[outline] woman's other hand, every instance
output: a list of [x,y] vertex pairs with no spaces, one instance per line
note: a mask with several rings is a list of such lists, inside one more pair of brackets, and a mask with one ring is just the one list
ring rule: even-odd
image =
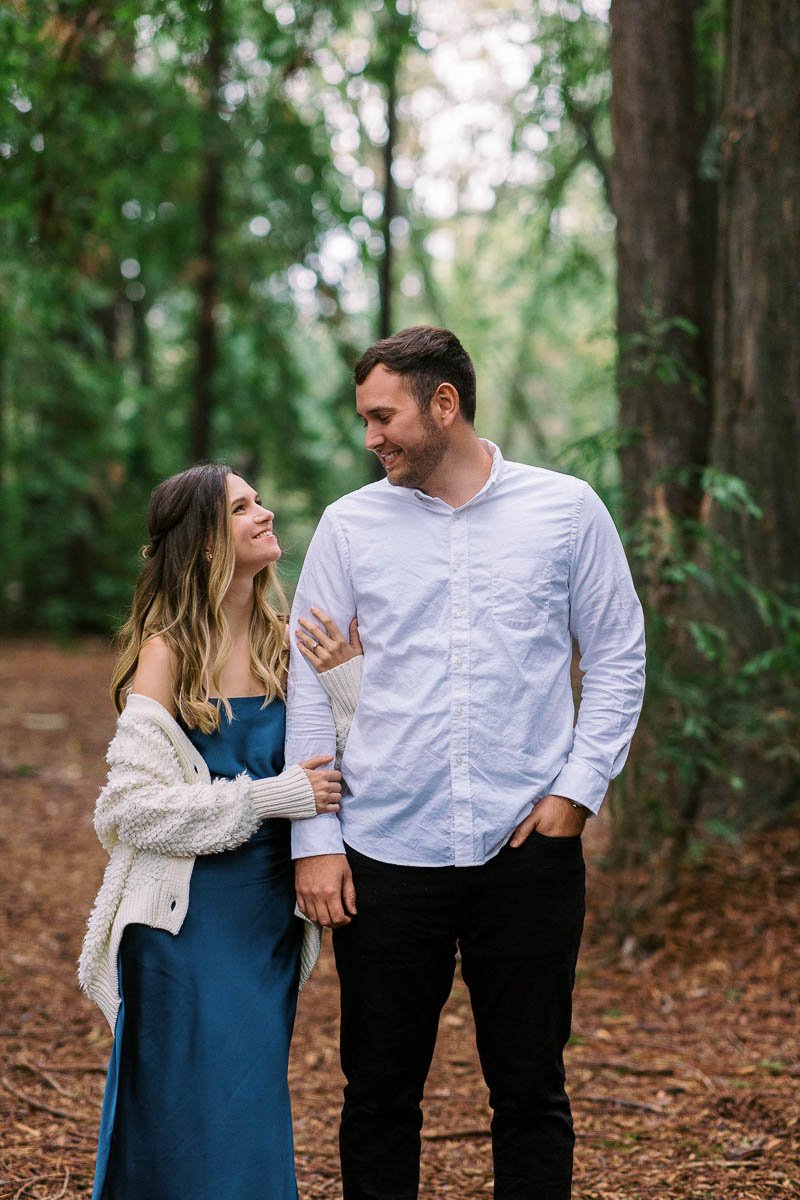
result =
[[317,813],[335,813],[339,811],[339,803],[341,796],[341,773],[336,770],[322,770],[323,765],[332,761],[331,756],[316,756],[311,759],[300,763],[300,767],[304,770],[311,785],[314,796]]
[[316,617],[318,624],[306,618],[299,618],[298,625],[295,636],[298,649],[319,674],[342,664],[352,658],[364,654],[358,632],[357,617],[352,618],[349,628],[349,643],[344,637],[331,617],[318,608],[312,607],[310,612]]

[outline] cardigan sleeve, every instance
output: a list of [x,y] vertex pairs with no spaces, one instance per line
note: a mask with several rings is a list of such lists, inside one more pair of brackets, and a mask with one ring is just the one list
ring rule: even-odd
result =
[[340,764],[361,690],[363,671],[363,655],[357,655],[337,666],[320,674],[319,679],[328,696],[336,730],[336,766]]
[[123,714],[107,755],[109,767],[107,781],[98,798],[94,818],[95,829],[103,846],[109,851],[120,842],[140,849],[178,857],[215,853],[235,848],[249,839],[264,819],[271,817],[310,818],[316,813],[313,791],[303,768],[294,765],[275,778],[253,781],[246,775],[210,783],[186,783],[176,752],[165,732],[155,723],[142,718],[126,721]]

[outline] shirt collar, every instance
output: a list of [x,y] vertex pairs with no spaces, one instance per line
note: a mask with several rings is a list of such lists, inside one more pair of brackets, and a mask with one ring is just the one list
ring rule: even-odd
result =
[[493,490],[501,479],[505,468],[505,461],[499,447],[487,439],[481,438],[480,442],[492,457],[492,464],[488,478],[480,490],[457,510],[438,497],[432,497],[417,489],[412,490],[411,496],[428,507],[450,512],[454,511],[460,511],[477,503]]

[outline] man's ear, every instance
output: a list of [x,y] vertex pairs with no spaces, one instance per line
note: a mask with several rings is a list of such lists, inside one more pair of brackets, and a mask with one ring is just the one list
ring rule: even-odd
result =
[[449,428],[460,413],[460,398],[457,390],[451,383],[442,383],[437,388],[432,404],[443,428]]

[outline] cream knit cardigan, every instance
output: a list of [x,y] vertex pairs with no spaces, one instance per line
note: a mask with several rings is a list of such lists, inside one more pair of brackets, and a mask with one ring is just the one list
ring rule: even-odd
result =
[[[135,693],[129,696],[107,754],[109,774],[95,806],[94,827],[110,858],[89,919],[78,968],[79,986],[98,1004],[113,1031],[120,1003],[116,958],[125,926],[140,923],[178,934],[188,910],[190,882],[195,856],[233,849],[245,843],[266,818],[306,819],[317,814],[313,792],[304,770],[295,764],[276,777],[254,781],[246,776],[212,782],[206,763],[179,725],[156,700]],[[337,732],[337,748],[345,741],[360,689],[362,660],[359,656],[319,676],[330,696]],[[307,981],[320,952],[321,928],[305,920],[301,956],[300,987]]]

